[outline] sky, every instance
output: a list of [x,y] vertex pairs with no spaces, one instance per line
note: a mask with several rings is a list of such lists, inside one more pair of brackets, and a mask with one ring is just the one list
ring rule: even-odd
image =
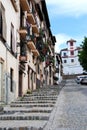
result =
[[85,36],[87,36],[87,0],[46,0],[47,8],[50,22],[52,33],[56,38],[55,50],[56,52],[60,52],[60,50],[66,48],[67,46],[66,42],[71,39],[71,38],[77,40],[76,45],[79,46],[82,44],[82,40],[83,41]]

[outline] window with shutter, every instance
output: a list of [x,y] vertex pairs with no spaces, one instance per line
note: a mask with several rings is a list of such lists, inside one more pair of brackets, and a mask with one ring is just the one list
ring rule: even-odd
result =
[[11,51],[14,55],[15,51],[15,42],[16,44],[15,40],[14,31],[14,27],[12,23],[11,25],[11,35],[10,40],[11,38],[11,45],[10,43],[11,47]]
[[2,36],[2,14],[0,9],[0,36]]
[[7,33],[6,20],[5,13],[5,9],[1,2],[0,3],[0,34],[5,41],[6,41],[6,33]]
[[3,101],[3,75],[4,77],[3,73],[3,69],[4,61],[0,56],[0,101]]
[[13,70],[14,69],[10,68],[10,91],[13,92]]

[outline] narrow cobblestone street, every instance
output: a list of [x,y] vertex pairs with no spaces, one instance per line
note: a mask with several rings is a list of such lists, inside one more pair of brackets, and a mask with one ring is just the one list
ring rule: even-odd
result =
[[46,86],[42,88],[36,90],[29,94],[26,93],[22,98],[19,98],[15,101],[14,101],[10,104],[4,107],[4,111],[0,113],[0,127],[1,129],[12,130],[43,130],[44,126],[46,126],[46,125],[49,120],[49,118],[52,112],[55,107],[56,102],[60,91],[63,86],[64,86],[65,82],[66,81],[62,82],[61,83],[59,86]]
[[[63,84],[60,84],[60,86],[54,86],[46,87],[43,89],[37,90],[35,91],[31,94],[26,94],[23,98],[13,102],[9,105],[5,107],[4,108],[4,112],[0,114],[0,127],[1,129],[12,130],[87,130],[87,86],[85,85],[81,85],[76,83],[75,80],[66,80],[66,83],[64,80]],[[65,87],[64,85],[65,83]],[[62,91],[61,89],[62,87]]]
[[87,85],[81,85],[76,83],[75,80],[67,80],[66,83],[65,87],[64,87],[60,93],[60,96],[59,94],[58,99],[55,107],[52,114],[51,113],[50,120],[45,128],[45,130],[87,130]]

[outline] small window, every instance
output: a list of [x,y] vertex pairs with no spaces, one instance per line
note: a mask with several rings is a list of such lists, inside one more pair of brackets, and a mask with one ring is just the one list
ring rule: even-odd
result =
[[63,55],[66,56],[66,52],[65,51]]
[[73,46],[73,42],[72,43],[71,41],[70,46]]
[[7,30],[6,25],[6,20],[5,9],[1,2],[0,3],[0,35],[5,41],[6,39],[6,34]]
[[64,63],[67,63],[67,60],[64,60]]
[[38,71],[38,74],[40,74],[40,68],[38,63],[37,67]]
[[49,72],[50,78],[51,76],[51,67],[50,65]]
[[2,15],[0,11],[0,34],[2,37]]
[[15,42],[14,31],[14,27],[12,23],[11,24],[11,33],[10,38],[11,42],[10,40],[11,44],[10,45],[11,51],[13,53],[15,53]]
[[74,59],[71,59],[72,64],[74,61]]
[[33,80],[33,70],[31,73],[31,80]]
[[34,84],[36,80],[36,74],[34,72]]
[[74,55],[74,51],[70,51],[70,55]]
[[11,67],[10,72],[10,91],[13,92],[13,69]]

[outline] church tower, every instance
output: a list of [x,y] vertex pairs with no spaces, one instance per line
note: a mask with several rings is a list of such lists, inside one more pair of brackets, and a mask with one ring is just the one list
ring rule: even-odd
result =
[[81,74],[83,71],[83,69],[79,62],[78,56],[78,52],[82,49],[81,48],[76,46],[76,40],[72,39],[71,39],[67,41],[67,48],[62,49],[61,51],[61,55],[63,67],[63,71],[64,75],[70,75]]
[[68,57],[74,57],[75,56],[76,44],[76,40],[72,39],[71,38],[68,42],[67,40],[67,44],[68,48],[67,46],[68,53]]

